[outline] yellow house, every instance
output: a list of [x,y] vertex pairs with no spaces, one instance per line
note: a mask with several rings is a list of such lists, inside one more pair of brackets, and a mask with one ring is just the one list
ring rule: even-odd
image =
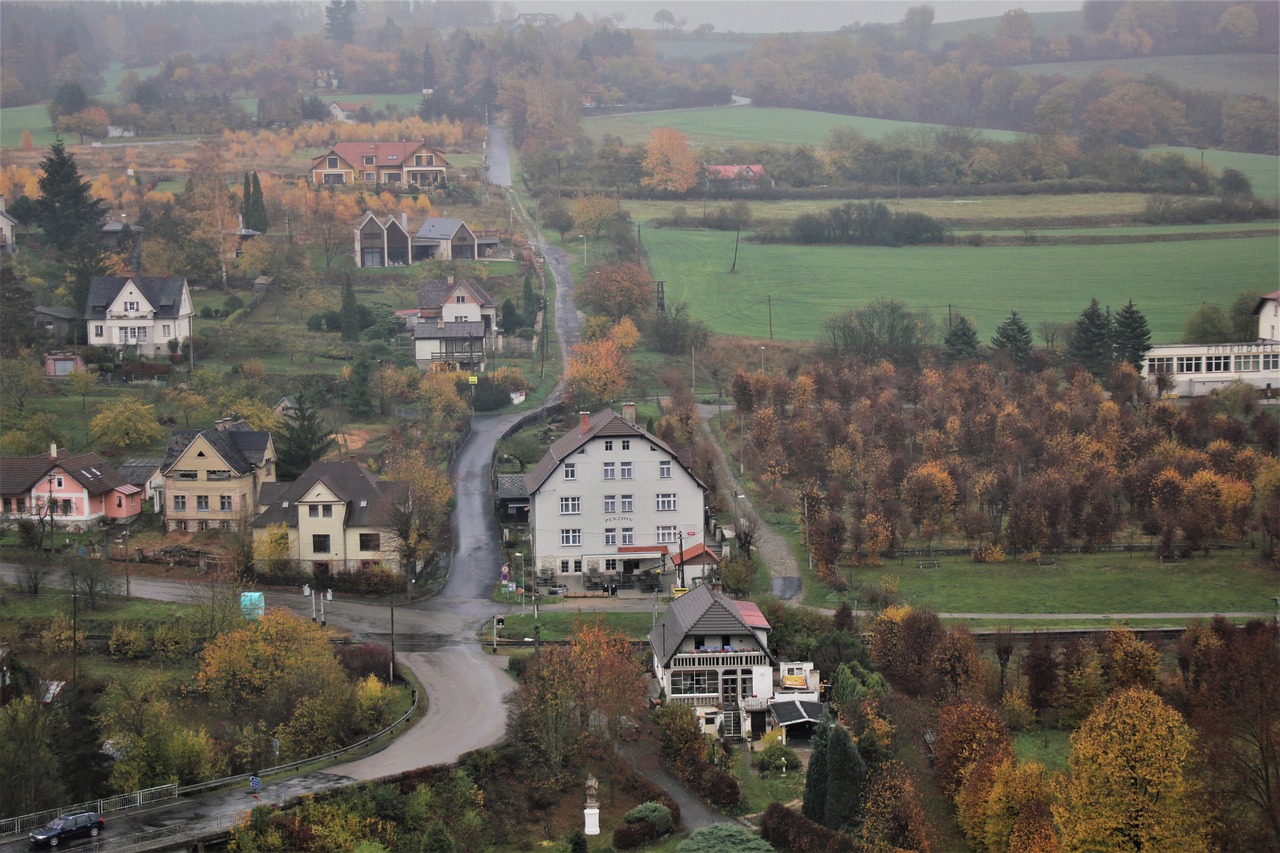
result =
[[276,482],[275,453],[270,432],[253,430],[242,421],[231,422],[227,419],[211,429],[179,431],[172,434],[161,469],[164,479],[163,497],[165,525],[168,530],[232,529],[252,517],[263,484]]
[[252,522],[255,546],[264,545],[283,531],[288,537],[287,558],[302,569],[323,574],[357,570],[380,564],[389,568],[397,568],[395,537],[387,529],[390,514],[407,488],[405,483],[380,480],[362,465],[353,461],[313,463],[295,482],[273,484],[263,491],[262,502],[266,507]]

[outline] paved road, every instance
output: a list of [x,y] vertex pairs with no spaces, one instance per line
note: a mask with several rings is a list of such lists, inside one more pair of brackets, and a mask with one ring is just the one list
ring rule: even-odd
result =
[[488,138],[488,182],[492,185],[508,188],[512,186],[512,172],[510,162],[510,135],[509,128],[503,125],[491,124],[487,126]]

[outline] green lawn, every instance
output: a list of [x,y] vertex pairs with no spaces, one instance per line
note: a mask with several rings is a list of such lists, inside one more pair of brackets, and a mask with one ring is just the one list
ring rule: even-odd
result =
[[1042,321],[1072,322],[1093,296],[1117,309],[1131,298],[1146,315],[1155,343],[1177,341],[1187,316],[1207,299],[1225,306],[1240,292],[1274,289],[1276,282],[1276,243],[1266,238],[1110,245],[961,248],[810,247],[741,243],[735,275],[729,272],[734,252],[734,234],[648,228],[643,237],[654,279],[667,281],[668,302],[688,301],[693,313],[721,334],[768,338],[770,295],[775,339],[816,341],[822,337],[821,318],[880,299],[895,298],[945,321],[949,309],[971,318],[981,337],[989,337],[1011,309],[1017,309],[1034,331]]
[[1259,95],[1276,98],[1276,81],[1280,74],[1280,58],[1277,54],[1254,53],[1250,54],[1235,54],[1144,57],[1031,64],[1014,67],[1037,76],[1061,76],[1073,79],[1081,79],[1102,71],[1118,71],[1140,80],[1151,74],[1156,74],[1181,87],[1226,92],[1233,95]]
[[22,132],[25,128],[30,130],[36,149],[46,148],[55,141],[56,137],[49,117],[47,104],[41,103],[25,106],[0,109],[0,147],[9,148],[19,148],[21,141]]
[[[1256,551],[1227,551],[1170,565],[1158,565],[1150,553],[1063,555],[1055,567],[1041,567],[1012,562],[996,565],[981,565],[960,557],[942,558],[940,569],[918,569],[914,560],[890,561],[880,567],[853,570],[854,583],[875,584],[885,575],[897,577],[903,601],[912,605],[949,613],[1026,613],[1031,614],[1074,613],[1269,612],[1275,608],[1271,598],[1280,591],[1280,574],[1264,564]],[[842,598],[813,583],[807,584],[807,603],[832,607]]]
[[[100,602],[96,610],[90,611],[81,606],[80,617],[82,625],[88,622],[91,630],[94,623],[111,624],[119,622],[162,621],[178,617],[193,609],[193,605],[171,602],[161,602],[138,598],[119,597]],[[34,599],[14,586],[0,589],[0,621],[27,619],[47,619],[58,613],[71,614],[70,593],[62,589],[49,589]],[[119,583],[123,593],[123,577]]]
[[1066,771],[1070,747],[1069,738],[1070,732],[1063,730],[1044,730],[1018,732],[1013,734],[1014,749],[1019,761],[1034,761],[1040,763],[1050,772]]
[[[652,628],[653,615],[648,612],[596,612],[592,610],[591,600],[565,599],[556,604],[556,597],[541,597],[540,602],[540,613],[535,623],[530,606],[527,613],[514,613],[506,617],[505,627],[498,632],[499,638],[516,639],[533,638],[535,625],[541,626],[540,639],[548,641],[565,640],[573,636],[577,624],[581,621],[591,622],[598,617],[603,619],[605,625],[622,632],[629,638],[635,640],[644,640]],[[663,613],[668,601],[658,600],[658,616]],[[481,631],[482,639],[491,638],[491,628]]]

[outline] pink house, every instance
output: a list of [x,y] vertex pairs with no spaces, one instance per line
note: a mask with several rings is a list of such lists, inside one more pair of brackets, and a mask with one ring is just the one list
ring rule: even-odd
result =
[[141,513],[143,491],[109,465],[96,453],[73,455],[58,452],[56,445],[52,445],[48,456],[0,458],[0,507],[5,515],[38,517],[51,509],[54,524],[78,531],[99,520],[127,523]]

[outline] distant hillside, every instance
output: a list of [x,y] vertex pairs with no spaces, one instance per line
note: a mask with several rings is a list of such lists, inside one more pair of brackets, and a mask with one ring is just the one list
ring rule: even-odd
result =
[[1074,79],[1083,79],[1098,71],[1113,70],[1141,79],[1150,74],[1157,74],[1178,86],[1209,91],[1220,91],[1235,95],[1258,95],[1274,99],[1280,74],[1280,54],[1231,54],[1148,57],[1021,65],[1014,68],[1036,75],[1061,75]]
[[[1062,12],[1034,12],[1029,15],[1035,24],[1037,35],[1051,40],[1060,37],[1085,35],[1083,17],[1079,11],[1064,11]],[[999,16],[933,24],[930,30],[930,47],[937,49],[948,41],[957,42],[969,35],[980,33],[992,33],[1000,19]]]

